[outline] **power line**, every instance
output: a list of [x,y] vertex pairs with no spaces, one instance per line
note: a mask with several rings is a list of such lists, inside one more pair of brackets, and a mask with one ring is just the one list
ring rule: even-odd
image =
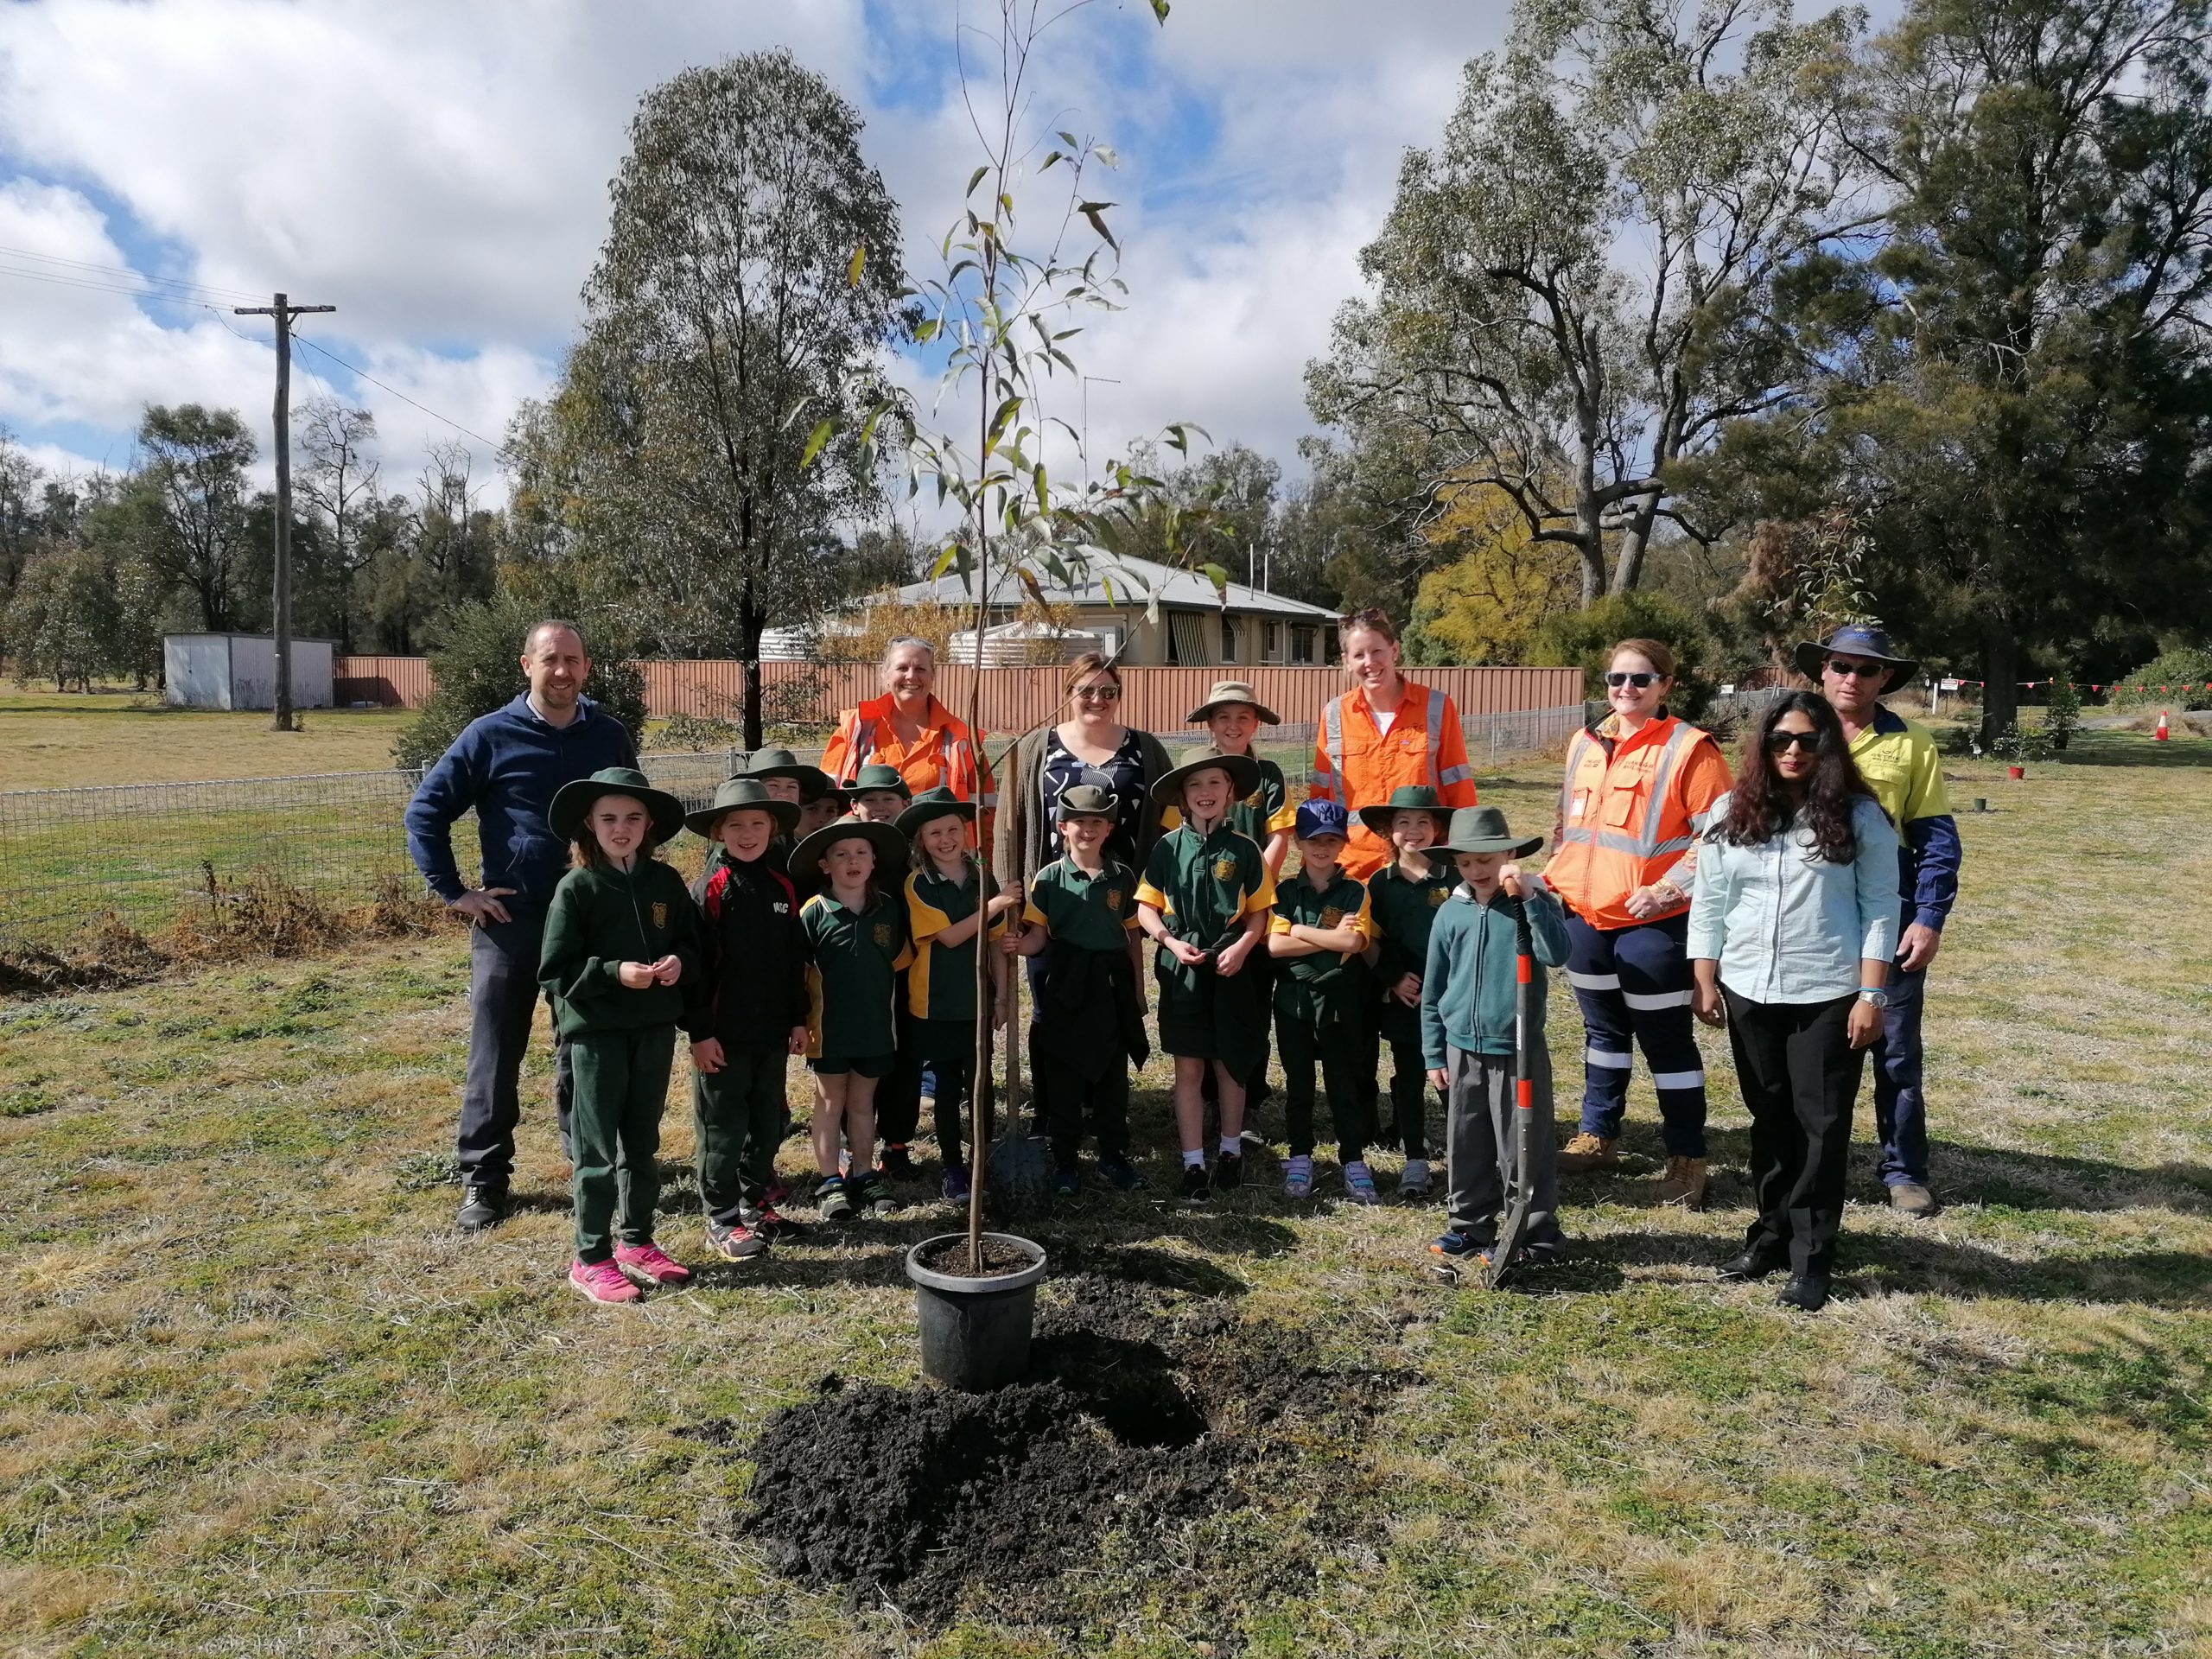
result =
[[241,299],[258,297],[248,292],[175,278],[151,275],[129,267],[75,259],[25,249],[0,245],[0,257],[23,259],[117,278],[127,278],[137,283],[185,289],[219,298]]
[[292,336],[298,343],[369,384],[376,386],[420,411],[488,447],[496,454],[513,459],[512,454],[505,445],[487,438],[372,376],[296,332]]

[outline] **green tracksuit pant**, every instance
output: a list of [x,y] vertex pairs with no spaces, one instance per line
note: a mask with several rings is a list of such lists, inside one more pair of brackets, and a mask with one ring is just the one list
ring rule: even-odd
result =
[[725,1046],[723,1066],[715,1074],[695,1072],[692,1090],[696,1151],[695,1160],[703,1211],[709,1218],[723,1225],[750,1220],[774,1179],[774,1157],[784,1132],[787,1053],[749,1053]]
[[625,1244],[652,1242],[659,1184],[657,1160],[662,1116],[673,1057],[677,1028],[672,1024],[584,1033],[569,1038],[575,1082],[571,1119],[575,1156],[572,1192],[576,1256],[587,1264],[610,1258],[616,1234]]

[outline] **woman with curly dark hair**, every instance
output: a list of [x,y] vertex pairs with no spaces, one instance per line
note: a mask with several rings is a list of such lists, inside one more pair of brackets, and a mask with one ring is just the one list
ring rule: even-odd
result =
[[1693,1012],[1708,1026],[1727,1026],[1740,1089],[1752,1118],[1751,1170],[1758,1215],[1740,1251],[1720,1267],[1723,1280],[1756,1280],[1786,1264],[1792,1275],[1778,1300],[1809,1313],[1826,1305],[1842,1205],[1851,1117],[1867,1048],[1879,1033],[1898,913],[1898,836],[1859,773],[1836,714],[1819,695],[1792,691],[1769,710],[1747,743],[1731,792],[1715,802],[1696,869],[1687,945],[1694,979]]

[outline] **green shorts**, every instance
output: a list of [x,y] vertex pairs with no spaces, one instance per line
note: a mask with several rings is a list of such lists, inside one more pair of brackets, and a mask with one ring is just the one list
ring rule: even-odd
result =
[[887,1052],[878,1055],[855,1057],[811,1058],[807,1063],[810,1070],[818,1075],[850,1074],[870,1079],[881,1079],[890,1073],[895,1060],[894,1052]]

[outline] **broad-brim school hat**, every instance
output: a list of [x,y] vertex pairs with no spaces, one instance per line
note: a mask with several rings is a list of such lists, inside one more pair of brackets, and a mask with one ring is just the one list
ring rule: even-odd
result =
[[878,763],[863,766],[851,782],[842,785],[842,793],[849,804],[861,794],[874,792],[893,792],[904,798],[912,799],[912,790],[905,779],[896,768],[886,764]]
[[1060,797],[1055,812],[1056,823],[1080,817],[1096,817],[1113,821],[1119,817],[1120,798],[1110,790],[1097,785],[1078,784],[1068,787]]
[[792,751],[781,747],[766,747],[753,753],[741,775],[751,779],[785,778],[795,779],[800,785],[802,802],[810,803],[838,792],[834,780],[818,766],[799,761]]
[[685,826],[685,809],[678,797],[652,786],[643,772],[632,767],[607,768],[560,786],[547,812],[549,826],[564,841],[572,841],[594,804],[605,796],[619,794],[633,797],[646,805],[652,824],[652,840],[655,846],[675,837]]
[[1205,723],[1219,707],[1230,704],[1241,703],[1253,707],[1262,725],[1280,724],[1278,715],[1260,702],[1249,683],[1224,679],[1214,683],[1205,701],[1185,717],[1189,723]]
[[709,806],[684,815],[684,826],[702,837],[714,838],[718,821],[728,812],[741,809],[762,810],[771,815],[781,833],[789,835],[798,823],[800,809],[797,804],[778,800],[768,795],[762,780],[742,774],[726,779],[719,785]]
[[911,841],[925,823],[950,815],[972,823],[978,814],[976,804],[961,799],[950,787],[938,785],[914,797],[912,804],[902,810],[895,821],[895,828]]
[[1433,820],[1440,837],[1450,832],[1452,810],[1444,805],[1433,785],[1404,785],[1395,789],[1388,803],[1361,807],[1355,815],[1368,830],[1387,839],[1395,817],[1401,811],[1420,811],[1428,813]]
[[1179,764],[1157,779],[1150,787],[1149,796],[1154,805],[1180,807],[1182,785],[1190,775],[1208,768],[1220,768],[1230,774],[1233,800],[1242,800],[1260,787],[1261,775],[1257,761],[1249,755],[1227,753],[1211,746],[1186,752]]
[[1476,806],[1454,810],[1446,837],[1423,850],[1433,860],[1456,854],[1505,854],[1514,857],[1526,857],[1541,849],[1545,840],[1542,836],[1523,838],[1513,836],[1502,810],[1495,807]]
[[878,882],[888,885],[901,878],[909,860],[908,840],[893,824],[845,817],[816,830],[799,841],[791,854],[789,868],[807,874],[821,874],[823,857],[834,844],[845,839],[860,838],[869,842],[876,851]]

